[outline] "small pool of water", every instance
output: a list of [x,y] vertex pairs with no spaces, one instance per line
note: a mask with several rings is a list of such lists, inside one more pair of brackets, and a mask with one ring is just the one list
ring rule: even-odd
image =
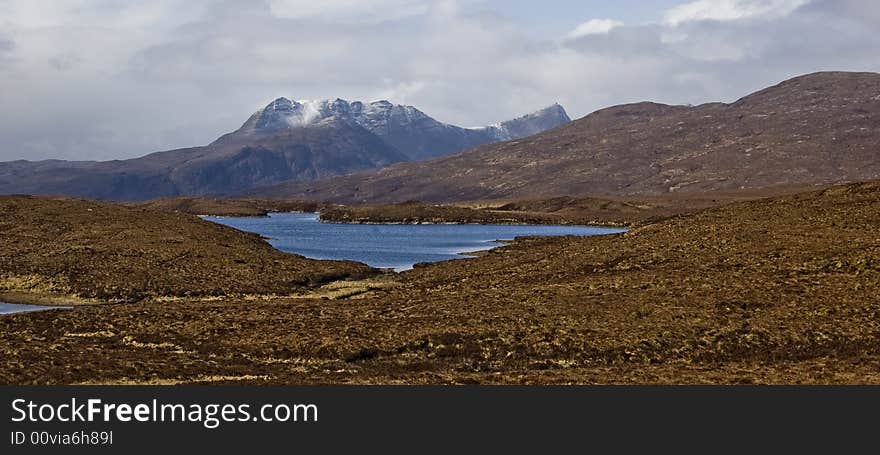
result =
[[31,305],[13,304],[0,302],[0,315],[27,312],[51,310],[67,309],[70,307],[49,306]]
[[380,268],[392,268],[398,271],[409,270],[416,263],[441,261],[462,258],[462,253],[466,253],[489,249],[502,245],[498,240],[509,240],[523,236],[564,236],[568,235],[589,236],[625,232],[625,229],[554,225],[404,224],[356,224],[319,222],[317,214],[293,213],[280,213],[258,218],[203,217],[207,220],[264,236],[277,249],[315,259],[352,260]]

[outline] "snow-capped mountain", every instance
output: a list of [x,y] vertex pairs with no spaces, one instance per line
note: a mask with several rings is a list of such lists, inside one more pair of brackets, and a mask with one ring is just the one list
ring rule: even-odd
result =
[[568,123],[571,121],[563,107],[558,103],[531,114],[484,128],[489,131],[495,141],[502,141],[518,139],[540,133]]
[[411,106],[395,105],[387,101],[367,103],[341,100],[325,101],[292,101],[286,98],[279,98],[248,118],[242,127],[205,146],[154,153],[137,159],[102,162],[73,162],[59,161],[0,163],[0,193],[58,194],[106,199],[135,200],[178,195],[231,195],[256,187],[292,181],[300,182],[382,168],[398,162],[416,160],[452,153],[486,143],[516,138],[569,122],[564,110],[557,105],[521,118],[485,128],[468,129],[442,123]]
[[283,97],[275,100],[254,114],[242,128],[242,130],[258,133],[273,133],[283,129],[313,125],[334,118],[348,121],[359,125],[378,135],[387,130],[390,122],[395,121],[402,125],[408,125],[421,120],[431,118],[412,106],[394,105],[387,101],[380,101],[365,103],[358,101],[350,102],[342,99],[313,101],[309,100],[293,101]]
[[314,101],[295,101],[285,98],[278,98],[251,116],[237,133],[249,135],[273,134],[288,129],[314,126],[333,119],[360,126],[381,138],[390,145],[398,149],[411,160],[419,160],[447,154],[487,143],[521,138],[568,123],[570,119],[563,108],[557,104],[520,118],[481,128],[463,128],[438,121],[413,106],[396,105],[384,100],[367,103],[359,101],[350,102],[342,99]]

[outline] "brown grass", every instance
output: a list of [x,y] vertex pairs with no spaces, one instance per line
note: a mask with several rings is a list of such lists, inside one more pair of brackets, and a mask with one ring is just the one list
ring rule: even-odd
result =
[[[197,382],[210,377],[247,378],[243,382],[270,383],[880,383],[880,217],[880,183],[868,183],[767,200],[744,202],[672,218],[619,235],[585,238],[524,239],[475,259],[439,263],[401,274],[399,283],[360,299],[287,298],[246,300],[234,297],[208,302],[191,301],[84,307],[57,313],[18,314],[0,318],[0,381],[10,383],[148,382],[153,381]],[[343,290],[354,283],[328,285],[327,291]],[[109,333],[113,336],[63,336],[76,333]],[[175,349],[144,348],[170,343]]]

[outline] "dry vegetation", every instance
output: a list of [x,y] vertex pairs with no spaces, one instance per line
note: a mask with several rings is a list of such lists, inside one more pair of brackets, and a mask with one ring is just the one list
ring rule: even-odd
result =
[[364,223],[421,223],[566,224],[608,226],[635,226],[655,222],[668,217],[739,201],[752,200],[804,191],[805,187],[776,187],[761,190],[717,191],[707,195],[682,194],[627,196],[569,196],[540,199],[512,200],[487,200],[441,204],[430,204],[413,201],[395,204],[357,205],[325,205],[319,208],[322,221]]
[[188,382],[333,383],[880,383],[880,183],[875,182],[759,201],[742,202],[672,218],[632,230],[628,234],[587,238],[525,239],[477,258],[421,267],[379,284],[330,284],[316,290],[313,298],[223,298],[212,301],[184,300],[84,307],[62,312],[19,314],[0,318],[0,381],[8,383],[184,383]]
[[186,213],[196,215],[251,217],[265,216],[269,213],[286,212],[314,212],[319,210],[320,204],[314,202],[244,199],[226,199],[191,197],[175,197],[155,199],[144,202],[129,203],[130,206],[166,211]]
[[283,294],[298,293],[331,281],[368,276],[378,273],[364,265],[352,262],[317,261],[279,252],[257,236],[207,222],[191,215],[72,199],[56,199],[13,196],[0,198],[0,300],[9,302],[63,304],[139,301],[148,297],[228,295],[263,293]]

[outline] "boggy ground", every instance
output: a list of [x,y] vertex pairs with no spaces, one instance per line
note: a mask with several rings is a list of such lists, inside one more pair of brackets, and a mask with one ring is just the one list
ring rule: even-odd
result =
[[75,308],[61,313],[19,314],[0,318],[0,381],[10,383],[180,383],[199,382],[310,383],[880,383],[880,183],[873,182],[766,200],[743,202],[668,219],[618,235],[584,238],[524,239],[478,258],[423,266],[388,281],[347,283],[356,292],[333,293],[336,282],[314,292],[314,298],[186,300]]

